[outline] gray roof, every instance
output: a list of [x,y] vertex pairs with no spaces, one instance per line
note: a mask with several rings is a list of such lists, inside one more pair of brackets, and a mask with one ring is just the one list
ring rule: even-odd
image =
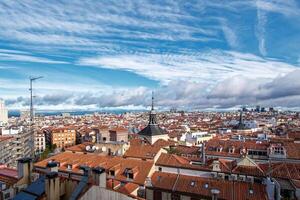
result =
[[162,135],[166,134],[164,130],[160,128],[157,124],[148,124],[145,128],[141,130],[138,134],[144,136],[149,136]]

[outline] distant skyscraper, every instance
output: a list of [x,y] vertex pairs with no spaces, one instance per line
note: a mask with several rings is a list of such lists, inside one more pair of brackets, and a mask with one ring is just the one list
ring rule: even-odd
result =
[[0,124],[4,123],[4,124],[8,122],[8,110],[6,109],[4,101],[0,99]]

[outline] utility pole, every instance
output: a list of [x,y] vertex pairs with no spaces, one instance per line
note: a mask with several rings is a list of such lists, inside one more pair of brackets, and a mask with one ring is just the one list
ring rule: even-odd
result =
[[44,77],[40,76],[38,77],[31,77],[29,78],[30,82],[30,90],[29,88],[30,92],[30,126],[31,136],[30,140],[31,140],[30,142],[32,154],[34,157],[34,126],[33,128],[34,124],[34,116],[33,99],[33,82],[36,80],[43,78]]

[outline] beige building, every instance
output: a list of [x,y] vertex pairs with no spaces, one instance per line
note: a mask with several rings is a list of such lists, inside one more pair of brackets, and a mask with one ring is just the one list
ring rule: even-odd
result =
[[54,146],[54,143],[57,147],[58,148],[63,148],[75,145],[76,139],[76,133],[75,129],[66,127],[62,127],[64,128],[57,128],[52,130],[51,137],[51,142]]
[[5,164],[9,166],[11,165],[12,161],[13,152],[14,152],[13,146],[13,142],[14,138],[9,136],[0,136],[0,164]]
[[0,99],[0,125],[2,124],[6,124],[8,121],[8,110],[6,109],[4,101]]
[[45,134],[42,132],[37,132],[35,135],[35,139],[34,137],[35,143],[35,154],[38,154],[36,155],[43,153],[46,147]]

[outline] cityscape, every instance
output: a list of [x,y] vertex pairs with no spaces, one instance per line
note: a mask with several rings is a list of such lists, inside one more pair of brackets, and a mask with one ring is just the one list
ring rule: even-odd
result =
[[2,0],[0,4],[0,200],[213,200],[300,200],[300,22],[300,2],[296,0],[237,0],[233,1],[203,0],[182,1],[178,0],[157,0],[61,1],[16,1]]

